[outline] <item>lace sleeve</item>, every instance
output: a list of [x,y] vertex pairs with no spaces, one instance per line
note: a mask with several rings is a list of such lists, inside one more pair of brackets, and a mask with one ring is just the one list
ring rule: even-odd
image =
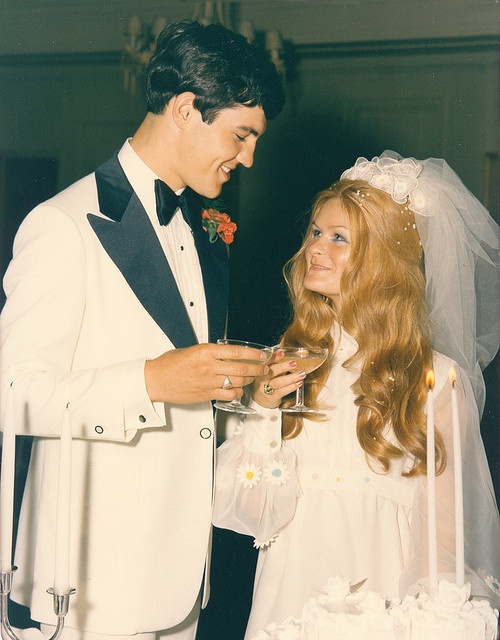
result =
[[[488,598],[496,608],[500,603],[500,521],[487,461],[479,427],[479,419],[473,392],[468,378],[458,366],[454,365],[457,375],[457,390],[461,439],[461,458],[463,480],[465,581],[471,583],[472,596]],[[454,473],[456,461],[453,454],[453,436],[451,406],[451,383],[447,380],[435,398],[435,423],[444,440],[447,456],[446,469],[436,480],[437,527],[438,549],[438,577],[454,582],[456,573]],[[412,511],[410,555],[401,579],[400,589],[403,593],[407,591],[415,593],[427,584],[428,567],[427,556],[427,479],[423,475],[419,480]]]
[[293,518],[298,494],[298,485],[295,453],[281,438],[281,418],[279,410],[267,410],[255,405],[259,409],[257,414],[242,416],[233,433],[217,450],[213,525],[255,537],[254,545],[258,548],[267,546],[287,523]]

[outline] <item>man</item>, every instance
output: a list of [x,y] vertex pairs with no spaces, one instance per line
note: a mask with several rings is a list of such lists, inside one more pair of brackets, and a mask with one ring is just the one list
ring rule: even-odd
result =
[[267,371],[255,350],[256,363],[228,362],[228,358],[243,359],[245,350],[214,344],[224,334],[228,284],[227,251],[222,238],[211,244],[202,225],[200,195],[215,199],[237,165],[251,167],[258,138],[283,106],[284,96],[274,66],[243,38],[217,25],[181,22],[163,30],[147,72],[147,114],[133,137],[125,143],[117,155],[89,175],[31,212],[20,228],[14,246],[14,256],[3,283],[8,298],[1,319],[2,398],[10,384],[15,392],[16,432],[35,436],[17,540],[13,599],[30,607],[32,616],[48,634],[55,621],[51,598],[44,591],[54,580],[57,475],[61,424],[66,405],[71,411],[73,438],[70,585],[78,590],[72,598],[62,639],[120,637],[141,634],[186,640],[194,638],[210,534],[214,432],[211,399],[231,400],[241,395],[243,386]]

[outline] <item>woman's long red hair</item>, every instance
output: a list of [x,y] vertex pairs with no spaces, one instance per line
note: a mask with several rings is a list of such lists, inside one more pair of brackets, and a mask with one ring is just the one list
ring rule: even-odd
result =
[[[372,187],[365,181],[341,180],[319,194],[313,207],[311,218],[301,249],[285,266],[284,271],[294,312],[293,320],[280,342],[285,345],[310,347],[319,346],[328,348],[330,357],[323,366],[307,376],[305,387],[306,402],[318,407],[318,396],[327,379],[335,350],[333,326],[335,321],[357,341],[357,353],[345,363],[345,367],[356,366],[361,372],[353,387],[358,412],[357,423],[357,437],[368,458],[378,462],[386,472],[389,468],[391,460],[409,454],[416,460],[410,475],[426,473],[426,426],[424,410],[427,394],[425,375],[432,367],[431,330],[425,302],[425,281],[422,269],[422,251],[412,212],[407,206],[395,203],[388,193]],[[304,289],[303,283],[307,268],[306,249],[312,237],[312,224],[325,202],[333,198],[339,200],[348,218],[351,235],[350,255],[341,280],[340,306],[337,310],[332,301],[317,293]],[[303,428],[303,416],[283,413],[284,438],[295,438]],[[441,473],[446,463],[445,449],[441,437],[436,433],[436,470]],[[397,444],[385,437],[387,426],[392,428]]]

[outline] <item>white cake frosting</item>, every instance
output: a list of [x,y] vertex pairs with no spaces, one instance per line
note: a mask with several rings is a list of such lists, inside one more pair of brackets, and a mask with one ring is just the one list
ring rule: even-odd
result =
[[338,637],[347,640],[496,640],[498,627],[498,612],[492,608],[487,600],[470,600],[470,582],[462,587],[445,580],[438,581],[438,594],[433,600],[425,593],[414,596],[407,596],[402,600],[390,600],[378,593],[353,589],[349,581],[343,577],[331,577],[321,594],[308,601],[303,608],[301,621],[292,617],[280,624],[272,623],[252,640],[331,640]]

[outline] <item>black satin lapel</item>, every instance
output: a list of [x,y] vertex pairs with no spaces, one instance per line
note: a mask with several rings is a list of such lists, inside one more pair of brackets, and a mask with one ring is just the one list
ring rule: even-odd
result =
[[220,338],[224,337],[226,328],[226,321],[229,293],[229,259],[226,244],[220,239],[212,245],[208,240],[207,234],[203,229],[200,234],[194,233],[195,241],[202,270],[206,301],[209,327],[209,342],[215,342]]
[[133,189],[128,180],[118,160],[117,153],[113,157],[108,160],[97,169],[95,173],[99,202],[100,212],[115,221],[120,221],[133,193]]
[[[224,337],[226,325],[226,320],[229,292],[229,259],[227,247],[220,237],[215,243],[209,243],[208,234],[203,228],[201,214],[203,202],[201,198],[192,191],[188,199],[191,215],[190,215],[194,239],[202,271],[206,299],[209,330],[209,342],[216,342],[218,338]],[[198,210],[200,214],[192,214]]]
[[[113,159],[104,165],[107,171],[96,175],[99,187],[99,195],[108,214],[120,221],[117,222],[88,213],[88,220],[106,251],[123,275],[142,305],[178,349],[198,343],[171,270],[160,243],[146,212],[133,190],[129,192],[128,203],[121,213],[117,203],[124,204],[124,194],[128,192],[127,186],[131,188],[126,178],[120,180],[120,174],[124,172],[116,159],[118,167],[114,166]],[[113,200],[113,191],[117,196],[117,201]]]

